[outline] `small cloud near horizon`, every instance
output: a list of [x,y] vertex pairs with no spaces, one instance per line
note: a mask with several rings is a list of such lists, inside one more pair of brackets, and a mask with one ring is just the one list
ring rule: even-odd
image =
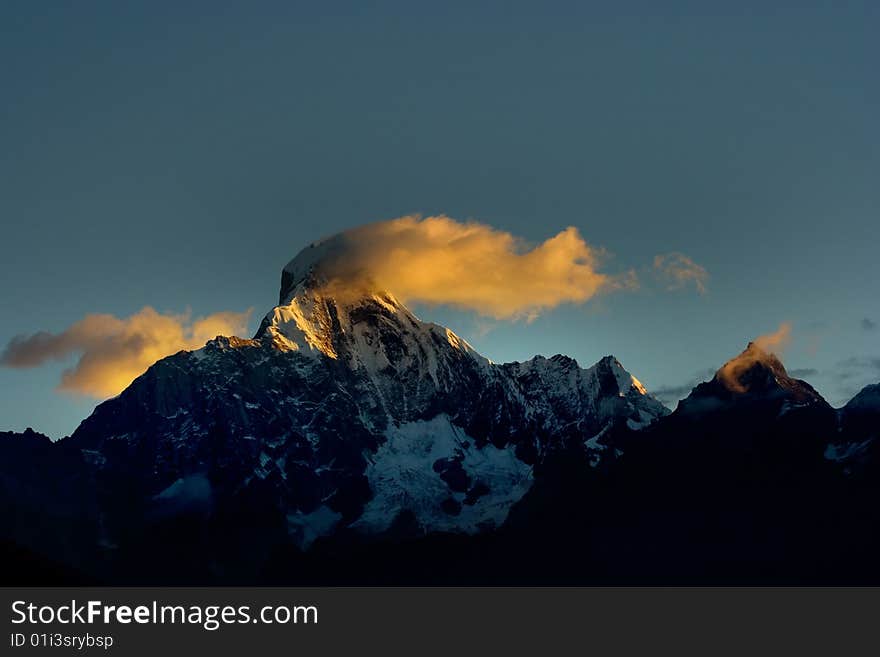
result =
[[837,362],[830,371],[824,373],[833,383],[835,400],[843,404],[847,402],[867,385],[880,382],[880,356],[853,356]]
[[835,377],[838,380],[842,381],[858,377],[860,374],[867,377],[876,376],[880,377],[880,357],[851,357],[837,362]]
[[804,379],[804,378],[818,375],[818,370],[813,368],[798,368],[787,371],[789,375],[795,378]]
[[673,407],[675,403],[687,396],[696,386],[713,378],[716,372],[716,368],[708,367],[696,373],[687,382],[677,385],[666,385],[649,392],[666,406]]

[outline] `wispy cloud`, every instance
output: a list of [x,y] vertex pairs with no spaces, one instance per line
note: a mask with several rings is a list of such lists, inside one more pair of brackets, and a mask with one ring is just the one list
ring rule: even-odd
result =
[[880,382],[880,356],[854,356],[839,361],[827,372],[822,373],[831,379],[836,399],[841,403],[845,403],[868,384]]
[[678,252],[655,255],[653,265],[655,274],[666,286],[670,290],[680,289],[693,284],[698,293],[703,294],[707,293],[707,284],[709,276],[708,271],[702,266],[693,261],[690,257]]
[[835,377],[839,380],[846,380],[861,376],[880,376],[880,357],[851,357],[838,362],[836,369]]
[[759,336],[752,341],[755,345],[764,351],[779,354],[789,345],[791,340],[792,326],[791,322],[782,322],[775,332]]

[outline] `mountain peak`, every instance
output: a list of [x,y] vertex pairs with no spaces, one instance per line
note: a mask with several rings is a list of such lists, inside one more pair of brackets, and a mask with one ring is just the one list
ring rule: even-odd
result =
[[422,322],[389,291],[334,291],[314,282],[315,272],[311,272],[293,286],[285,300],[266,315],[256,337],[270,336],[275,347],[283,351],[319,352],[335,360],[343,352],[356,348],[362,330],[368,327],[383,334],[393,327],[395,331],[407,333],[421,330],[433,326]]
[[869,412],[876,413],[880,412],[880,383],[867,385],[844,406],[844,412],[851,413]]
[[598,361],[595,366],[599,371],[607,373],[614,377],[617,383],[620,394],[625,394],[631,389],[642,395],[647,395],[648,393],[644,385],[624,367],[616,357],[612,355],[607,355]]
[[686,399],[682,401],[680,407],[686,410],[703,409],[708,402],[710,407],[740,402],[754,402],[772,400],[784,400],[796,405],[802,405],[816,403],[827,404],[814,388],[804,381],[790,377],[779,357],[774,353],[761,347],[757,342],[750,342],[740,354],[729,360],[720,368],[710,382],[698,385]]
[[278,305],[283,305],[296,295],[297,288],[314,283],[314,278],[318,275],[317,268],[319,263],[325,256],[330,248],[325,242],[314,243],[303,249],[282,269]]
[[376,291],[371,284],[368,276],[352,276],[350,271],[347,281],[344,286],[336,284],[331,273],[341,260],[347,248],[345,234],[339,234],[311,244],[302,250],[286,264],[282,271],[279,295],[279,306],[289,303],[294,296],[301,295],[305,291],[323,290],[328,294],[335,297],[357,297],[366,296]]
[[728,390],[735,393],[757,392],[768,387],[779,386],[784,386],[793,382],[781,361],[775,354],[762,348],[755,342],[749,342],[745,350],[735,357],[726,362],[716,373],[715,378]]

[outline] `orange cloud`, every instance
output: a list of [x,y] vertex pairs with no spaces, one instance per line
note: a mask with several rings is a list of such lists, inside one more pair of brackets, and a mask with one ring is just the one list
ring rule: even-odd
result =
[[790,343],[791,339],[792,326],[790,322],[782,322],[775,332],[757,337],[753,342],[758,347],[764,351],[772,353],[778,354],[785,350]]
[[705,294],[707,290],[706,284],[709,277],[707,270],[682,253],[674,252],[655,256],[654,268],[657,275],[666,282],[668,289],[680,289],[692,282],[700,294]]
[[444,216],[423,218],[408,216],[352,229],[326,240],[326,253],[315,266],[327,282],[328,294],[360,293],[364,288],[387,289],[403,300],[457,306],[496,319],[535,318],[541,311],[566,303],[583,303],[600,292],[636,286],[634,274],[615,276],[600,272],[599,266],[604,257],[603,251],[588,245],[575,227],[569,227],[531,249],[512,234],[476,222],[460,222]]
[[244,313],[220,312],[192,321],[188,315],[161,314],[150,307],[146,307],[124,320],[108,314],[90,314],[60,333],[39,332],[29,336],[18,336],[12,339],[0,356],[0,364],[7,367],[22,368],[36,367],[51,360],[60,360],[79,353],[77,364],[63,372],[60,389],[101,398],[112,396],[119,393],[156,361],[184,349],[195,349],[218,335],[232,335],[246,332],[250,310]]

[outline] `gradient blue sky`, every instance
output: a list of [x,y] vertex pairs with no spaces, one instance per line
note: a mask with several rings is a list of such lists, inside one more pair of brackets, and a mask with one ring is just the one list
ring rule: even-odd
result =
[[[880,82],[880,6],[876,3],[496,3],[216,3],[4,2],[0,8],[0,185],[2,304],[0,347],[17,334],[61,330],[90,312],[129,315],[144,306],[197,314],[255,308],[251,329],[276,300],[280,267],[314,239],[363,223],[418,212],[478,220],[538,243],[570,224],[613,254],[608,270],[644,269],[656,253],[683,251],[710,271],[708,295],[646,287],[547,313],[532,323],[498,323],[442,308],[416,308],[421,317],[449,325],[496,362],[564,352],[586,365],[611,352],[651,389],[682,388],[742,349],[749,339],[791,320],[795,335],[784,361],[837,404],[865,384],[880,380],[880,263]],[[30,370],[0,369],[0,429],[36,428],[57,437],[71,432],[96,401],[54,391],[65,362]]]

